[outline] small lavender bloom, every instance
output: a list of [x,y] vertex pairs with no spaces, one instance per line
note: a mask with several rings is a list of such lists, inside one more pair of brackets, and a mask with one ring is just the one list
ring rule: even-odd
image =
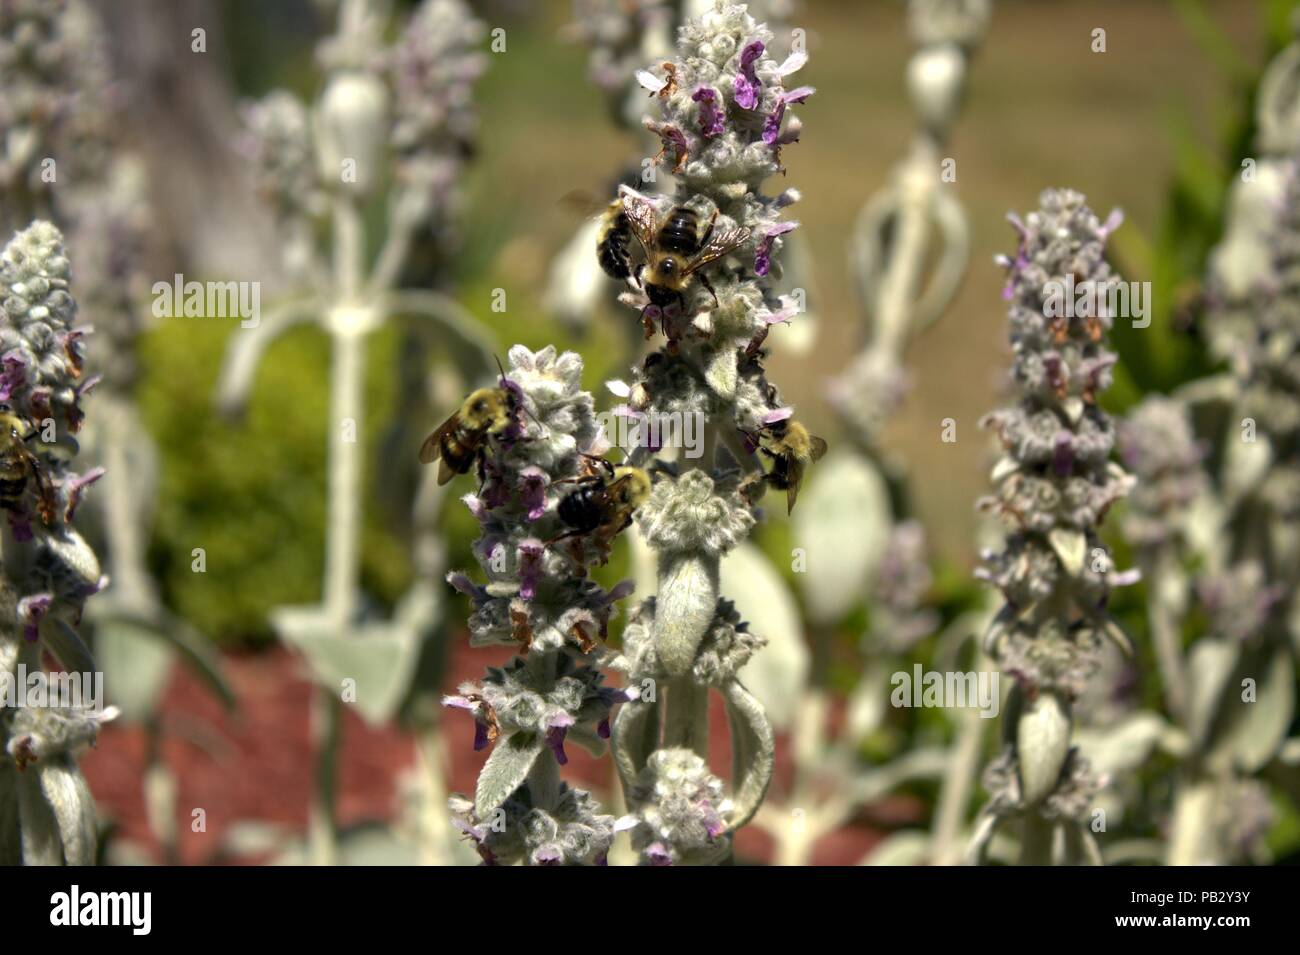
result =
[[736,104],[745,110],[752,110],[758,105],[761,83],[756,73],[754,64],[764,52],[765,46],[762,40],[753,40],[744,47],[741,55],[739,67],[733,82],[733,93]]
[[770,258],[773,242],[779,236],[792,231],[798,227],[799,222],[789,221],[780,223],[767,230],[755,251],[755,274],[762,276],[767,276],[771,265]]
[[527,510],[527,518],[531,521],[536,521],[545,513],[546,505],[546,489],[548,482],[547,474],[540,468],[529,467],[520,472],[521,482],[521,502]]
[[700,132],[706,138],[712,138],[723,133],[725,129],[724,115],[718,108],[721,97],[715,89],[709,86],[698,86],[692,96],[693,101],[700,104]]
[[797,132],[782,134],[781,129],[787,106],[801,103],[814,93],[815,89],[811,87],[802,87],[778,95],[776,103],[765,119],[762,137],[764,142],[771,146],[783,145],[798,140]]
[[1041,819],[1067,818],[1082,826],[1094,784],[1069,745],[1072,701],[1096,668],[1100,641],[1111,638],[1129,653],[1128,641],[1105,610],[1110,588],[1135,580],[1133,574],[1118,575],[1097,530],[1111,503],[1128,493],[1133,481],[1110,457],[1114,427],[1097,404],[1098,386],[1112,359],[1104,344],[1110,316],[1054,316],[1046,304],[1052,285],[1068,274],[1105,288],[1117,282],[1104,259],[1104,243],[1112,227],[1100,223],[1077,192],[1048,190],[1040,198],[1040,208],[1023,219],[1009,217],[1021,240],[1016,257],[1003,259],[1010,273],[1008,313],[1014,357],[1012,378],[1017,391],[1013,405],[985,417],[983,425],[996,429],[1005,452],[993,471],[1000,493],[981,502],[981,508],[999,511],[1012,526],[1002,550],[985,554],[981,578],[1000,587],[1006,601],[986,637],[986,647],[1005,672],[1017,680],[1018,703],[1006,759],[1016,787],[991,790],[988,811],[999,817],[1029,812]]

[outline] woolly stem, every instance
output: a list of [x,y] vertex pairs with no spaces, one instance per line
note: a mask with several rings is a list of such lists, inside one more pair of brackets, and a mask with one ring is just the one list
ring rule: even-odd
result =
[[1052,853],[1055,824],[1030,810],[1023,818],[1019,865],[1048,866],[1052,865]]
[[707,760],[709,744],[708,688],[696,685],[689,676],[670,681],[664,701],[664,746],[690,749]]

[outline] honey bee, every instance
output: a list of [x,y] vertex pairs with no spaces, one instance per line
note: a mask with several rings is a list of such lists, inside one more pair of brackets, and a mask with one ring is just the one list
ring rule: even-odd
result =
[[29,426],[28,422],[5,405],[0,405],[0,507],[13,511],[21,509],[21,500],[32,478],[35,478],[38,498],[38,511],[43,522],[48,525],[53,521],[56,505],[53,486],[48,474],[40,459],[28,446],[27,442],[36,437],[38,432]]
[[788,514],[793,511],[805,471],[810,464],[821,459],[829,448],[826,441],[812,434],[800,423],[788,419],[769,424],[759,431],[755,439],[759,450],[773,460],[773,466],[766,476],[766,483],[773,488],[787,491]]
[[501,387],[477,389],[468,396],[457,411],[425,439],[419,451],[419,462],[427,465],[439,458],[438,485],[444,485],[456,475],[466,473],[481,456],[487,439],[502,433],[516,421],[520,403],[516,392],[507,386],[503,374]]
[[615,466],[602,459],[597,459],[602,470],[575,479],[576,488],[560,500],[557,510],[558,516],[571,530],[552,539],[548,544],[572,537],[591,534],[608,541],[632,523],[633,514],[649,496],[652,484],[650,476],[644,469],[631,466]]
[[693,278],[697,277],[713,297],[715,306],[718,302],[715,290],[701,269],[732,252],[749,239],[752,230],[743,227],[715,230],[716,210],[703,228],[698,214],[691,208],[681,205],[676,206],[661,223],[655,205],[647,198],[625,187],[620,190],[620,201],[624,217],[643,250],[646,261],[637,274],[652,304],[664,308],[677,302],[685,307],[685,297]]

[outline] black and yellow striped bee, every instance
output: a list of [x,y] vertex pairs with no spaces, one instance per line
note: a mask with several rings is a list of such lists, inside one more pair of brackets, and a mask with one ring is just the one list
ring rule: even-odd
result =
[[717,210],[704,224],[695,209],[682,205],[675,206],[661,223],[655,206],[648,198],[622,186],[618,202],[629,232],[637,239],[644,253],[645,263],[637,274],[652,304],[664,308],[677,302],[685,307],[685,296],[694,278],[698,277],[717,303],[716,293],[702,269],[732,252],[749,239],[752,230],[741,227],[716,230]]
[[770,487],[787,492],[788,515],[793,511],[807,466],[823,458],[828,448],[827,441],[810,433],[805,426],[791,419],[786,419],[771,423],[758,431],[754,440],[759,451],[773,460],[773,467],[765,476],[765,482]]
[[426,465],[440,459],[438,485],[447,484],[455,475],[467,473],[483,452],[485,443],[490,436],[500,435],[516,421],[519,402],[515,392],[504,385],[498,387],[477,389],[466,398],[459,409],[424,440],[419,453],[419,461]]
[[557,509],[558,516],[571,530],[552,539],[550,543],[576,536],[593,535],[607,542],[631,524],[634,513],[649,496],[652,484],[650,476],[645,470],[632,466],[615,466],[602,459],[595,459],[600,466],[600,470],[575,480],[576,488],[561,499]]
[[26,420],[12,411],[8,406],[0,405],[0,507],[10,510],[21,510],[23,496],[34,478],[36,487],[38,511],[43,522],[48,525],[53,521],[56,505],[53,485],[38,455],[33,452],[27,444],[39,434]]

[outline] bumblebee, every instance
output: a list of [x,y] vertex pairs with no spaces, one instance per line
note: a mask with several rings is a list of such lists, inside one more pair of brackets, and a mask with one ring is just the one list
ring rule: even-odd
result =
[[477,389],[468,396],[457,411],[425,439],[419,453],[420,462],[427,465],[440,458],[438,485],[444,485],[457,474],[465,474],[481,456],[487,437],[501,434],[516,420],[519,404],[515,392],[504,386]]
[[649,497],[652,482],[649,473],[639,467],[625,466],[616,467],[601,459],[602,471],[576,479],[577,487],[560,500],[557,510],[558,516],[571,530],[553,539],[550,543],[575,536],[593,534],[607,540],[613,537],[631,524],[633,512]]
[[766,476],[766,483],[773,488],[787,491],[788,514],[793,511],[805,471],[810,464],[821,459],[829,448],[826,441],[812,434],[800,423],[787,419],[767,426],[758,432],[757,439],[758,450],[773,460],[773,466]]
[[621,196],[609,204],[602,215],[597,240],[597,259],[603,271],[612,278],[618,280],[625,280],[633,273],[628,244],[631,238],[628,221]]
[[21,509],[21,500],[33,478],[36,484],[38,499],[38,511],[43,522],[48,525],[53,521],[56,505],[53,486],[47,471],[39,458],[30,448],[27,443],[37,436],[38,432],[29,426],[28,422],[6,406],[0,405],[0,507],[13,511]]
[[734,251],[752,235],[748,228],[715,229],[717,210],[703,227],[699,215],[691,208],[680,205],[675,207],[661,223],[655,205],[647,198],[625,187],[620,192],[620,204],[630,232],[638,241],[644,253],[646,263],[639,269],[638,277],[652,304],[664,308],[676,302],[685,307],[685,296],[694,278],[698,277],[717,305],[717,293],[701,269]]

